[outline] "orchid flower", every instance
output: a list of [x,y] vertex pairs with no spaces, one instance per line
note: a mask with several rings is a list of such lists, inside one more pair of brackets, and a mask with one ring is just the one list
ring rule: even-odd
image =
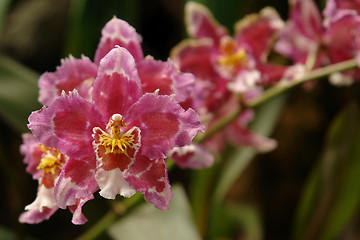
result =
[[[171,57],[183,72],[189,72],[195,75],[196,80],[192,95],[184,105],[194,108],[200,115],[203,123],[209,128],[219,119],[241,107],[235,93],[242,92],[244,102],[252,92],[256,95],[261,94],[261,89],[256,86],[269,84],[278,81],[285,72],[285,68],[266,63],[267,55],[274,37],[284,24],[273,9],[269,8],[264,9],[259,15],[251,15],[236,24],[235,37],[231,38],[228,34],[227,30],[216,21],[210,11],[203,5],[193,2],[188,2],[185,7],[185,21],[188,33],[193,38],[184,40],[177,45],[171,52]],[[263,152],[272,150],[276,145],[276,141],[257,135],[246,128],[253,115],[252,110],[248,110],[243,113],[228,127],[205,142],[206,149],[193,145],[189,146],[184,149],[174,149],[172,157],[180,162],[185,162],[185,157],[191,162],[196,162],[195,158],[205,151],[210,151],[218,153],[223,149],[228,139],[236,146],[249,146]],[[206,162],[211,162],[210,158]]]
[[189,144],[198,131],[203,131],[203,127],[196,112],[192,109],[184,110],[172,96],[159,94],[159,91],[144,94],[135,59],[125,48],[115,47],[100,60],[97,73],[91,93],[91,100],[84,98],[75,90],[68,95],[64,93],[53,101],[49,106],[31,114],[29,118],[29,128],[42,145],[59,150],[69,158],[62,168],[54,188],[55,200],[58,206],[62,208],[76,204],[77,199],[86,197],[100,188],[100,193],[103,197],[113,199],[118,194],[127,197],[132,196],[136,191],[145,194],[145,199],[159,209],[168,209],[170,201],[173,196],[167,175],[164,159],[169,151],[176,147],[181,147]]
[[[135,29],[126,22],[115,17],[106,24],[102,31],[102,36],[95,55],[95,63],[99,63],[101,58],[115,45],[126,48],[134,57],[137,67],[142,86],[143,92],[153,92],[158,89],[160,94],[165,95],[175,95],[175,100],[182,104],[183,107],[188,108],[185,103],[190,100],[195,80],[193,74],[181,72],[179,70],[171,60],[166,61],[156,60],[149,56],[144,57],[141,47],[141,36],[137,33]],[[177,152],[183,156],[185,152],[189,155],[201,155],[201,158],[195,158],[186,162],[183,158],[178,158],[177,155],[173,155],[169,154],[178,166],[185,168],[194,168],[196,169],[208,167],[212,165],[214,161],[213,156],[209,153],[205,153],[199,145],[191,145],[191,147],[185,147],[188,150],[176,148],[171,151],[173,152]]]
[[[306,64],[308,69],[321,67],[322,66],[347,60],[354,58],[358,58],[359,54],[359,38],[358,33],[360,29],[360,17],[356,11],[346,10],[339,11],[335,14],[335,5],[343,3],[352,1],[329,1],[324,13],[326,18],[322,21],[322,16],[315,3],[311,0],[294,0],[289,2],[291,7],[290,13],[290,17],[283,32],[281,34],[278,42],[276,43],[275,48],[278,52],[290,58],[296,63],[301,63]],[[346,84],[350,83],[355,79],[360,77],[360,70],[348,70],[342,75],[338,73],[329,77],[331,81],[338,84]]]
[[271,84],[279,80],[286,68],[267,63],[267,56],[274,38],[282,28],[283,22],[273,8],[265,8],[258,14],[249,15],[235,24],[235,32],[234,37],[229,36],[227,29],[218,23],[214,18],[210,11],[203,5],[193,2],[188,2],[185,7],[185,21],[188,34],[194,39],[185,40],[175,47],[172,53],[173,58],[179,65],[181,70],[193,73],[196,76],[203,79],[207,79],[212,82],[216,81],[220,78],[226,79],[229,84],[232,91],[243,92],[250,90],[258,85],[264,85]]
[[[32,175],[34,179],[38,180],[38,193],[34,202],[25,207],[25,212],[20,215],[19,220],[20,222],[33,224],[41,222],[51,217],[58,209],[57,205],[54,198],[54,186],[58,178],[63,165],[67,161],[68,157],[57,150],[46,147],[37,141],[32,134],[23,134],[23,143],[20,148],[21,152],[25,157],[24,162],[28,165],[26,171]],[[91,194],[84,198],[79,198],[74,205],[68,207],[73,214],[72,222],[75,224],[84,224],[87,220],[82,213],[81,209],[84,203],[93,198],[93,194]]]

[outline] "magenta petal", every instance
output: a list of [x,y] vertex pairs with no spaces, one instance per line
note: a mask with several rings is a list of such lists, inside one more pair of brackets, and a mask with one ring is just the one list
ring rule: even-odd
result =
[[102,31],[102,36],[99,44],[96,51],[94,59],[95,63],[99,64],[102,58],[112,49],[117,45],[126,48],[132,55],[136,61],[143,59],[143,54],[141,46],[141,42],[142,40],[140,35],[136,33],[136,30],[130,25],[126,21],[113,17],[104,27]]
[[288,68],[287,66],[282,66],[269,63],[265,64],[259,64],[257,67],[261,74],[261,78],[260,79],[259,84],[264,86],[268,85],[272,85],[280,81],[283,77],[285,73]]
[[313,0],[295,0],[295,4],[294,4],[290,14],[291,19],[294,23],[297,29],[306,37],[310,39],[318,41],[321,37],[323,31],[322,26],[322,18],[319,10],[317,6]]
[[39,210],[29,210],[24,212],[20,215],[19,220],[20,223],[37,224],[49,219],[58,209],[59,208],[52,208],[54,209],[46,208],[42,208],[44,209],[40,212]]
[[249,15],[235,24],[235,38],[239,45],[249,46],[251,50],[251,54],[257,62],[265,62],[272,43],[274,38],[278,33],[283,28],[284,24],[277,12],[273,9],[269,7],[265,7],[258,15],[253,14]]
[[77,204],[77,200],[82,198],[86,198],[93,193],[98,190],[98,186],[95,177],[95,171],[96,165],[95,154],[93,154],[84,159],[80,160],[69,158],[66,162],[61,172],[58,180],[54,188],[54,194],[55,200],[59,207],[64,209],[67,206],[71,206]]
[[183,72],[189,72],[193,74],[198,78],[208,80],[206,81],[216,82],[219,77],[217,72],[214,67],[213,60],[213,55],[217,53],[212,43],[207,39],[201,39],[199,40],[184,40],[172,50],[171,54],[171,58],[180,69]]
[[43,171],[38,170],[37,167],[39,165],[43,152],[40,148],[40,144],[39,143],[32,134],[24,134],[22,135],[23,143],[20,147],[20,151],[24,156],[24,163],[28,165],[27,166],[26,171],[32,175],[33,179],[40,179],[43,175]]
[[170,157],[174,160],[176,164],[182,168],[201,169],[209,167],[214,163],[214,157],[206,148],[201,145],[197,144],[192,144],[182,147],[177,147],[172,150],[169,154]]
[[194,110],[190,109],[186,111],[172,98],[166,95],[160,95],[147,93],[142,97],[135,104],[131,106],[125,118],[129,121],[129,126],[138,126],[141,131],[141,150],[144,155],[151,159],[158,158],[165,158],[169,150],[170,150],[179,145],[179,147],[190,144],[197,131],[203,131],[204,127],[201,123],[197,114]]
[[126,174],[125,179],[129,184],[133,188],[138,192],[146,194],[144,196],[145,200],[152,204],[157,208],[163,210],[168,210],[170,202],[173,196],[173,193],[170,186],[168,178],[167,171],[165,163],[163,159],[155,159],[151,160],[144,156],[141,156],[138,154],[134,163]]
[[73,214],[72,223],[78,225],[83,224],[87,222],[87,218],[83,215],[82,210],[83,205],[88,201],[93,199],[94,197],[92,194],[85,198],[78,199],[76,205],[70,206],[68,207],[69,209]]
[[226,28],[222,26],[216,21],[211,13],[205,6],[195,2],[189,1],[185,6],[185,22],[187,29],[188,33],[193,37],[198,39],[205,38],[209,38],[213,41],[216,46],[218,46],[220,42],[220,38],[228,34]]
[[244,111],[238,118],[237,120],[226,128],[226,135],[231,143],[236,146],[239,147],[243,146],[250,147],[254,149],[259,152],[267,152],[272,150],[277,147],[277,143],[275,140],[271,139],[265,137],[252,132],[248,129],[246,125],[250,121],[252,116],[253,116],[251,111]]
[[175,99],[180,102],[185,101],[189,96],[191,92],[192,88],[194,84],[194,75],[187,73],[181,73],[174,65],[171,61],[164,62],[159,60],[155,60],[151,57],[147,57],[142,61],[137,64],[138,70],[144,92],[153,92],[159,88],[159,94],[164,95],[168,95],[175,94]]
[[357,39],[360,28],[360,16],[352,12],[347,11],[343,11],[335,17],[331,18],[328,29],[324,35],[324,40],[328,47],[328,55],[332,63],[343,61],[356,57],[359,51],[357,43]]
[[93,153],[92,144],[92,130],[95,125],[104,126],[99,112],[91,102],[89,102],[78,95],[76,91],[68,96],[64,95],[55,99],[53,103],[48,107],[32,113],[29,118],[29,128],[40,142],[46,146],[54,148],[58,150],[62,153],[74,158],[81,158],[90,154]]
[[323,15],[326,17],[330,18],[335,15],[336,15],[338,11],[345,10],[354,10],[358,13],[360,13],[360,1],[356,0],[327,0],[326,6],[323,12]]
[[74,90],[72,89],[77,89],[80,95],[88,100],[90,97],[90,89],[95,78],[97,74],[97,66],[88,58],[84,56],[80,59],[76,59],[71,55],[66,59],[61,60],[61,66],[57,67],[56,72],[47,72],[42,75],[39,80],[39,85],[40,91],[39,102],[46,106],[50,105],[52,101],[64,91],[67,93]]
[[131,55],[125,48],[117,47],[113,49],[101,60],[98,73],[94,83],[93,92],[93,99],[103,116],[104,120],[108,121],[112,115],[118,113],[123,114],[132,104],[138,100],[142,93],[141,84],[133,57]]

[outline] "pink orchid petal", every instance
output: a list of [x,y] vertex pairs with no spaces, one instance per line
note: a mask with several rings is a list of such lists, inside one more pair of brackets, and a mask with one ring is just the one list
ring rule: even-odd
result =
[[214,163],[214,156],[201,145],[197,144],[193,144],[182,147],[177,147],[172,150],[169,154],[170,157],[174,160],[176,164],[182,168],[201,169],[209,167]]
[[126,118],[131,126],[138,126],[141,130],[141,134],[142,154],[143,154],[151,159],[158,158],[165,158],[169,150],[170,150],[177,146],[184,146],[189,144],[198,131],[203,131],[204,127],[201,123],[197,114],[194,110],[190,109],[186,111],[180,107],[174,99],[166,95],[162,95],[147,93],[142,97],[135,104],[131,106],[125,118]]
[[103,126],[105,125],[99,112],[92,103],[79,96],[76,90],[68,96],[64,95],[55,99],[53,103],[48,107],[32,113],[29,118],[29,128],[40,142],[46,146],[54,148],[65,154],[74,158],[81,158],[93,153],[92,144],[92,129],[96,126]]
[[96,163],[95,154],[92,154],[84,159],[77,159],[69,158],[64,165],[56,184],[54,188],[54,197],[56,202],[59,207],[64,209],[68,206],[76,205],[78,199],[86,198],[97,190],[98,186],[94,176],[95,174]]
[[283,66],[277,65],[271,63],[268,63],[264,64],[259,64],[257,67],[257,68],[261,74],[261,79],[260,77],[259,85],[265,86],[270,85],[272,85],[280,81],[283,77],[288,68],[287,66]]
[[133,188],[138,192],[146,194],[144,196],[145,200],[152,204],[157,208],[163,210],[168,210],[170,202],[173,196],[169,182],[165,163],[163,159],[149,159],[146,157],[138,154],[134,163],[126,174],[125,179],[129,184]]
[[85,198],[77,199],[77,203],[75,205],[67,207],[69,208],[69,209],[73,214],[72,223],[78,225],[79,225],[83,224],[87,222],[87,219],[82,212],[82,208],[84,204],[88,201],[93,199],[94,197],[92,194]]
[[43,171],[37,169],[38,164],[39,165],[43,152],[40,148],[40,144],[39,143],[32,134],[28,133],[29,134],[24,134],[22,135],[23,143],[20,147],[20,151],[24,156],[24,163],[27,164],[26,171],[32,175],[33,179],[39,179],[43,176]]
[[125,48],[117,47],[113,49],[101,60],[98,73],[94,83],[93,92],[93,99],[98,108],[107,122],[112,115],[117,113],[122,114],[135,102],[139,99],[142,93],[140,79],[136,67],[134,59],[128,51]]
[[166,62],[154,60],[153,58],[148,57],[138,63],[137,65],[143,89],[146,92],[153,92],[159,88],[159,94],[164,95],[168,95],[175,94],[175,99],[179,102],[185,101],[189,96],[191,92],[192,88],[194,84],[194,75],[187,73],[181,73],[174,65],[170,60]]
[[331,62],[334,63],[344,61],[356,57],[356,55],[359,51],[356,41],[357,41],[357,37],[356,33],[360,31],[360,16],[352,12],[344,11],[340,12],[342,13],[331,19],[329,26],[324,36],[324,40],[328,47],[328,54]]
[[212,14],[205,6],[195,2],[190,1],[185,4],[185,22],[187,30],[190,36],[198,39],[205,38],[210,38],[217,47],[220,42],[220,38],[228,34],[226,28],[220,25],[215,19]]
[[322,18],[319,9],[313,0],[295,0],[291,10],[290,17],[296,26],[297,29],[306,37],[315,41],[319,41],[323,32],[322,22]]
[[299,30],[296,27],[293,21],[288,21],[284,29],[281,33],[279,39],[275,44],[274,49],[279,53],[294,60],[296,63],[300,63],[305,64],[306,62],[308,53],[315,51],[318,47],[318,42],[314,40],[308,38],[301,34]]
[[35,210],[41,212],[42,212],[44,208],[47,208],[52,209],[57,208],[56,202],[54,200],[54,187],[48,188],[43,185],[39,183],[37,195],[36,199],[30,204],[25,207],[25,210]]
[[141,37],[132,26],[127,23],[126,21],[113,17],[104,27],[102,30],[102,36],[99,44],[96,51],[94,59],[95,63],[98,65],[103,57],[112,49],[117,45],[125,48],[131,53],[135,60],[135,61],[139,61],[143,58],[143,54],[141,46],[141,41],[142,41]]
[[[247,115],[250,114],[246,111],[240,115],[236,121],[227,127],[226,131],[226,135],[230,142],[234,145],[238,147],[244,146],[251,147],[259,152],[267,152],[272,150],[277,147],[277,143],[275,140],[271,139],[265,137],[252,132],[245,126],[249,119]],[[243,116],[241,115],[246,114]]]
[[93,81],[97,74],[97,66],[88,58],[84,56],[80,59],[76,59],[70,55],[69,58],[63,59],[61,62],[61,66],[57,67],[56,72],[47,72],[41,75],[39,82],[40,94],[39,98],[39,102],[46,106],[50,105],[55,98],[60,95],[62,91],[68,92],[77,89],[80,95],[88,100],[90,97],[90,90],[92,86]]
[[19,221],[20,223],[37,224],[49,219],[58,209],[57,207],[52,209],[44,207],[42,211],[34,210],[29,210],[22,213],[19,217]]
[[256,88],[259,83],[261,79],[261,73],[257,70],[253,69],[255,70],[246,70],[240,71],[238,75],[236,77],[232,82],[229,82],[228,86],[229,90],[235,93],[242,93],[256,89]]
[[257,62],[265,62],[272,43],[274,38],[277,34],[283,28],[284,24],[277,12],[273,8],[267,7],[260,11],[260,13],[256,15],[254,14],[249,15],[244,18],[236,23],[235,28],[235,38],[239,45],[245,45],[249,46],[251,50],[251,54]]
[[358,13],[360,13],[360,1],[356,0],[327,0],[325,10],[324,8],[323,14],[326,18],[330,18],[337,14],[338,11],[345,10],[353,10],[357,12]]
[[207,39],[202,39],[198,40],[184,40],[174,48],[171,53],[171,58],[174,62],[179,67],[182,72],[189,72],[195,75],[197,78],[204,79],[211,82],[216,82],[219,77],[218,72],[214,69],[213,60],[213,56],[215,49],[212,43]]

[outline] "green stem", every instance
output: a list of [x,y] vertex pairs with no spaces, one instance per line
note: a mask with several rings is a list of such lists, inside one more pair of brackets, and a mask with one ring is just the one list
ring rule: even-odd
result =
[[[306,82],[312,80],[327,76],[332,73],[339,72],[358,67],[357,63],[355,59],[345,61],[341,62],[313,70],[309,72],[305,75],[297,79],[280,81],[277,85],[269,88],[260,96],[245,104],[247,108],[253,108],[284,92],[298,85]],[[236,109],[235,111],[222,119],[217,123],[210,129],[206,130],[206,133],[196,138],[195,142],[203,143],[205,140],[214,135],[225,127],[230,123],[236,119],[241,112],[241,109]]]
[[94,239],[98,236],[109,226],[116,220],[118,216],[117,215],[114,211],[109,211],[106,215],[101,218],[100,221],[99,221],[87,231],[84,234],[77,238],[77,240],[83,240]]

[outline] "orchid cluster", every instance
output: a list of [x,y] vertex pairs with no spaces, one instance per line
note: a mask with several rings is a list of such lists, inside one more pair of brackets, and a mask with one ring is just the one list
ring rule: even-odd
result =
[[[84,224],[87,220],[82,211],[83,205],[93,198],[97,190],[103,198],[114,199],[118,194],[129,198],[137,192],[144,194],[145,200],[161,210],[167,210],[173,195],[168,177],[165,158],[170,158],[181,168],[201,169],[211,166],[229,142],[236,147],[250,147],[259,152],[268,152],[277,147],[277,141],[251,131],[247,126],[255,115],[250,102],[261,97],[268,87],[289,83],[309,70],[355,58],[360,61],[360,27],[359,2],[349,0],[329,0],[322,16],[313,0],[291,0],[289,18],[285,23],[273,8],[267,7],[256,14],[248,15],[235,24],[233,36],[219,23],[205,6],[191,1],[185,5],[185,24],[189,37],[174,47],[167,61],[156,60],[151,56],[144,56],[141,44],[142,38],[129,23],[115,17],[105,25],[93,60],[84,56],[78,59],[71,56],[63,60],[55,72],[46,72],[39,79],[39,102],[45,107],[30,114],[28,127],[32,133],[24,134],[21,149],[28,172],[39,182],[36,200],[27,206],[19,218],[20,222],[38,223],[48,219],[60,208],[70,210],[73,214],[72,223]],[[333,83],[344,85],[359,79],[360,73],[358,69],[334,74],[330,78]],[[231,122],[210,136],[203,137],[220,121],[234,112],[238,114]],[[293,60],[293,66],[280,65],[269,60],[272,52]]]

